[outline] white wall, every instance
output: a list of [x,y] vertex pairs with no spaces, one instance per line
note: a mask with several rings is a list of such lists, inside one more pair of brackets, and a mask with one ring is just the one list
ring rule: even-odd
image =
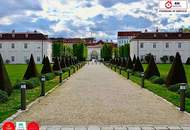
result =
[[98,55],[98,59],[100,60],[101,58],[100,54],[101,48],[89,47],[88,48],[88,58],[86,59],[90,60],[91,58],[91,54],[93,50],[97,51]]
[[[50,41],[44,40],[46,41],[38,40],[2,40],[1,39],[0,44],[2,44],[2,48],[0,48],[0,52],[3,58],[4,62],[7,60],[10,60],[10,63],[13,64],[24,64],[26,63],[26,59],[29,59],[31,54],[33,54],[35,61],[37,64],[41,64],[43,58],[43,54],[44,55],[48,56],[51,61],[52,57],[52,43]],[[15,61],[13,62],[11,59],[12,55],[13,56],[15,57]],[[24,44],[26,43],[27,44],[27,48],[24,48]],[[12,42],[15,46],[15,48],[12,48]],[[37,57],[41,58],[40,59],[40,61],[37,61]]]
[[[171,56],[171,55],[175,56],[176,52],[179,52],[181,56],[183,62],[185,63],[188,57],[190,57],[190,40],[138,40],[133,40],[130,45],[131,56],[132,58],[134,54],[139,57],[144,56],[149,53],[156,56],[156,62],[158,63],[162,62],[160,61],[160,57],[165,56],[163,55]],[[145,43],[144,44],[143,48],[139,47],[142,46],[139,44],[143,43]],[[166,43],[169,43],[169,48],[166,48]],[[181,48],[178,48],[178,43],[181,43]],[[153,43],[157,44],[156,45],[156,48],[153,48]]]

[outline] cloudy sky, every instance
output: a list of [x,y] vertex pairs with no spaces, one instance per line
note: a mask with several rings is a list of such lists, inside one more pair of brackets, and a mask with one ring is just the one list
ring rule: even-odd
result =
[[56,37],[60,36],[65,37],[86,37],[93,36],[99,39],[117,39],[117,31],[130,30],[144,30],[145,28],[149,30],[155,30],[156,26],[163,30],[173,30],[182,27],[190,27],[190,14],[162,14],[158,13],[158,4],[159,0],[1,0],[0,11],[0,31],[9,32],[14,29],[17,31],[31,31],[36,30],[47,34],[51,37]]

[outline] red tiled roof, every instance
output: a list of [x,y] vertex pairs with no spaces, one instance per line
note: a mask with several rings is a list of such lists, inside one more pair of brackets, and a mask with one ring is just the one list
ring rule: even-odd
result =
[[140,34],[142,32],[140,31],[128,31],[126,32],[118,32],[118,36],[136,36]]
[[190,33],[176,32],[146,32],[139,34],[139,35],[132,39],[135,39],[133,40],[138,39],[190,39]]
[[45,35],[41,33],[35,32],[31,32],[33,33],[29,32],[23,33],[25,32],[21,33],[17,33],[13,32],[14,33],[0,33],[0,40],[48,40],[48,35]]

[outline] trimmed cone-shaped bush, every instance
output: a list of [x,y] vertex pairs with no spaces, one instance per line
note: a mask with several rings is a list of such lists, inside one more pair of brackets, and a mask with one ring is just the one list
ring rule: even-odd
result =
[[144,72],[144,70],[139,58],[140,57],[137,57],[136,62],[134,66],[134,67],[133,71],[140,72]]
[[27,80],[33,77],[38,77],[39,75],[38,71],[37,70],[35,62],[32,53],[30,59],[30,60],[26,71],[23,78],[25,80]]
[[46,56],[44,55],[42,62],[43,65],[45,62],[45,60]]
[[7,92],[7,93],[10,97],[12,90],[12,88],[10,80],[8,76],[8,74],[4,64],[3,61],[1,54],[0,55],[0,90]]
[[54,61],[53,67],[53,71],[60,71],[61,69],[60,63],[57,57],[56,57]]
[[180,83],[187,83],[187,80],[183,64],[182,63],[180,54],[177,52],[173,63],[171,67],[167,77],[166,80],[166,85],[168,86]]
[[134,60],[132,61],[134,66],[136,63],[136,56],[134,55],[133,59]]
[[152,56],[150,56],[149,63],[147,68],[145,72],[145,78],[148,79],[153,76],[159,76],[160,78],[160,73],[154,60],[154,57]]
[[133,68],[133,63],[130,56],[129,55],[127,63],[126,68],[132,70]]
[[186,65],[190,65],[190,57],[189,57],[186,62]]
[[123,57],[122,61],[122,65],[120,66],[125,67],[126,67],[127,62],[125,57],[124,59]]
[[43,67],[41,71],[41,74],[44,74],[53,72],[52,69],[50,62],[48,57],[46,57],[45,60]]
[[61,59],[60,66],[61,64],[61,68],[63,68],[68,67],[66,65],[66,61],[65,57],[62,57]]

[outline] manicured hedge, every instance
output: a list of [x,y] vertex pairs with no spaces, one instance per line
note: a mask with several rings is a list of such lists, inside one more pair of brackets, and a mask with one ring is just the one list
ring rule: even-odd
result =
[[6,103],[4,102],[8,101],[8,96],[7,92],[0,90],[0,103]]

